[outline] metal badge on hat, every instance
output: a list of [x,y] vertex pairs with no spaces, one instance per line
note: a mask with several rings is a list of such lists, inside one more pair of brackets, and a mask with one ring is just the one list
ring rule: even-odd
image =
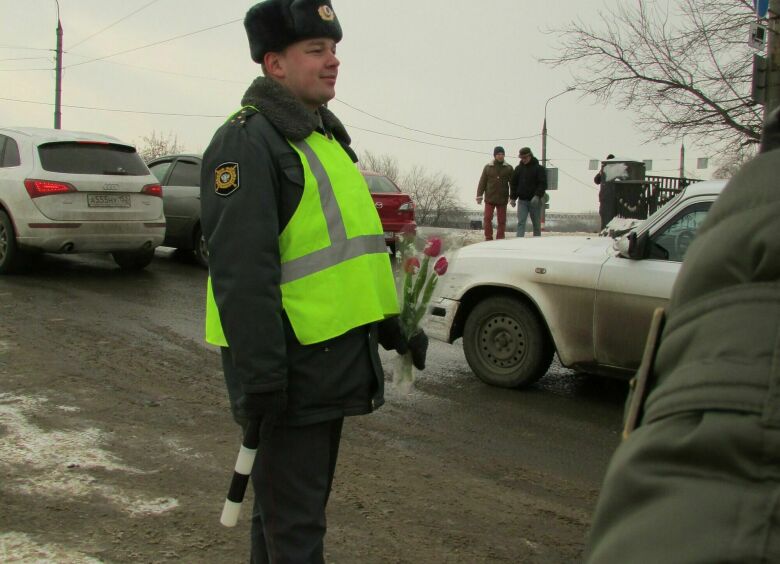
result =
[[331,7],[327,5],[319,6],[318,12],[322,20],[327,21],[335,21],[335,14]]

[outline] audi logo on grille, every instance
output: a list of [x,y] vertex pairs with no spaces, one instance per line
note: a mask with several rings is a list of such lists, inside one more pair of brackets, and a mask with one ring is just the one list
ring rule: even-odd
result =
[[377,209],[381,209],[383,206],[384,205],[380,202],[376,202],[375,205],[375,206]]

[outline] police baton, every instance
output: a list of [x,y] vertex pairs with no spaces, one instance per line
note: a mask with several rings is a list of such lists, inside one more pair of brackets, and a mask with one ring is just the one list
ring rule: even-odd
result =
[[262,426],[259,420],[250,420],[247,426],[235,465],[233,475],[220,520],[221,524],[227,527],[232,527],[236,525],[256,456],[261,436],[265,443],[273,430],[275,417],[265,416],[262,421]]

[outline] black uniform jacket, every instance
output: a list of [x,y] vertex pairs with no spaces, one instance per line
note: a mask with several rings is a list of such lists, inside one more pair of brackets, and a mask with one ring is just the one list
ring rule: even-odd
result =
[[547,180],[545,168],[541,165],[536,157],[532,157],[528,164],[519,163],[515,168],[510,181],[510,199],[531,200],[535,195],[542,199],[547,188]]
[[[282,85],[261,76],[250,86],[242,101],[244,108],[218,129],[204,155],[201,184],[202,228],[209,247],[209,266],[215,298],[229,349],[223,351],[226,378],[233,409],[242,391],[252,393],[286,389],[289,403],[284,422],[293,425],[308,424],[344,416],[367,413],[383,403],[384,378],[377,351],[376,324],[357,328],[331,340],[307,346],[299,343],[282,308],[279,236],[297,208],[303,192],[304,176],[300,158],[285,139],[296,141],[304,139],[317,129],[335,137],[353,160],[358,160],[349,146],[349,136],[337,118],[323,106],[318,115],[301,104]],[[219,171],[235,171],[235,176],[221,177]]]

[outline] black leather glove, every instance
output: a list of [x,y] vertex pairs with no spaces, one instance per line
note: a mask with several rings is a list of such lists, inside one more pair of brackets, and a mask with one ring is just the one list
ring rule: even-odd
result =
[[403,335],[398,316],[385,319],[377,324],[378,328],[378,342],[387,350],[395,350],[400,354],[404,354],[408,351],[407,341]]
[[267,418],[277,419],[285,410],[287,406],[287,395],[285,390],[278,390],[276,391],[261,393],[246,393],[239,399],[236,406],[239,414],[250,421],[254,420],[258,421]]
[[429,340],[425,332],[421,329],[408,340],[408,349],[411,354],[413,365],[419,370],[424,370],[427,351]]

